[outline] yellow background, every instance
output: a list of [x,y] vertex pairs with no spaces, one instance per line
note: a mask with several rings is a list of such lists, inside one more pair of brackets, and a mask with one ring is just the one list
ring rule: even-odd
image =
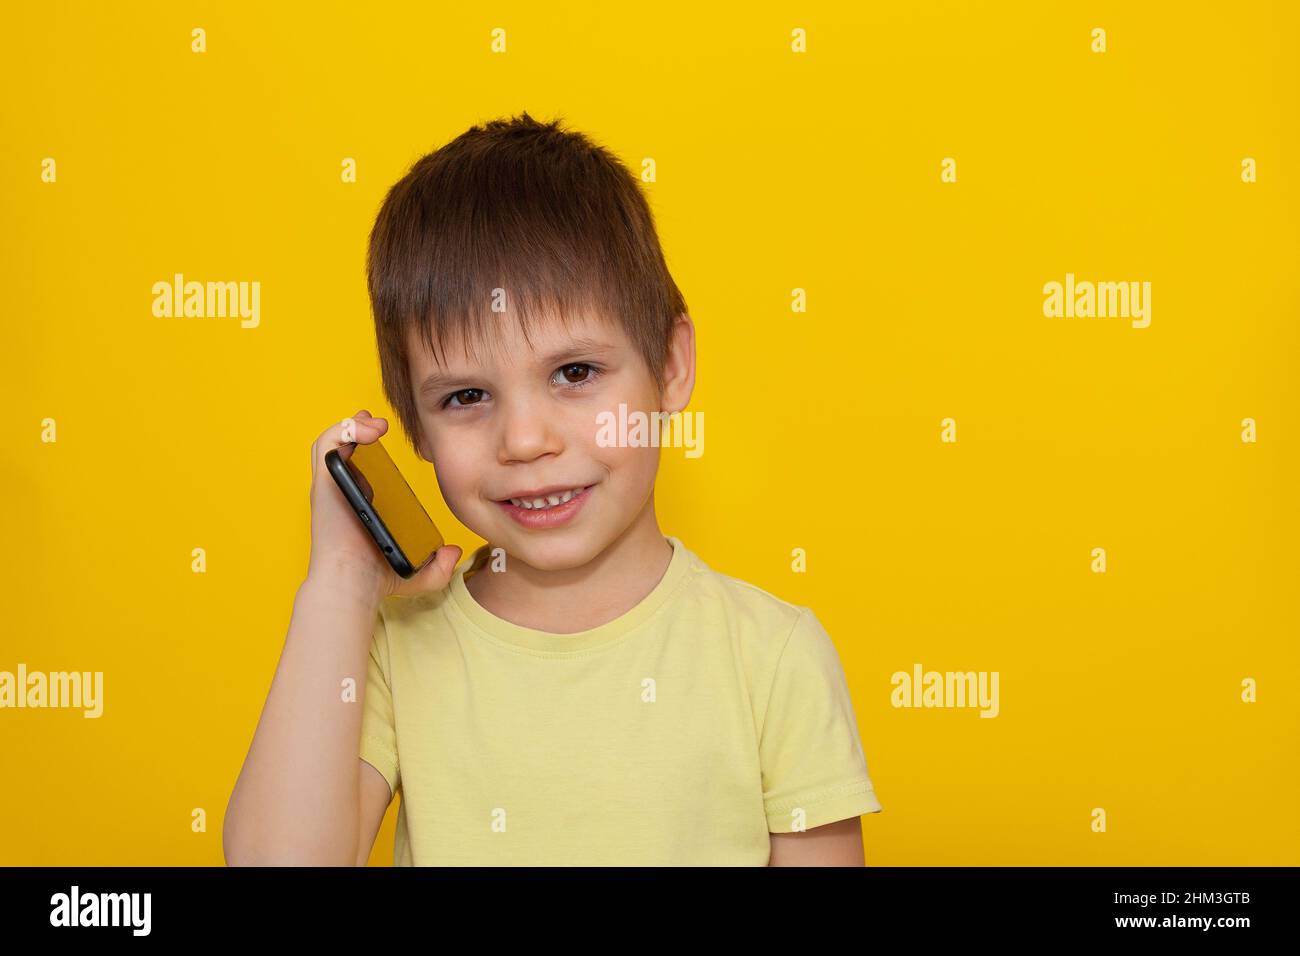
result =
[[[705,456],[666,452],[656,495],[661,524],[717,568],[815,610],[839,646],[883,812],[863,820],[869,864],[1300,864],[1297,674],[1297,470],[1299,17],[1291,4],[1023,3],[572,5],[315,4],[298,9],[255,3],[21,4],[0,36],[0,261],[4,290],[4,625],[0,670],[103,670],[105,716],[90,721],[74,710],[1,710],[0,864],[221,864],[221,818],[269,686],[308,553],[309,444],[322,428],[361,407],[390,415],[382,400],[363,270],[366,236],[384,192],[420,156],[478,122],[523,111],[588,132],[635,169],[653,156],[659,179],[647,186],[669,262],[698,326],[699,380],[690,410],[705,413]],[[1001,714],[892,708],[890,674],[924,668],[1000,672]],[[1042,285],[1069,272],[1081,279],[1151,281],[1152,323],[1043,317]],[[151,285],[178,272],[190,279],[261,282],[262,321],[153,318]],[[474,548],[402,441],[387,443],[451,542]],[[371,862],[391,861],[393,805]],[[941,158],[957,159],[958,182],[940,183]],[[343,157],[357,158],[359,182],[340,182]],[[1090,572],[1092,548],[1107,548],[1108,573]],[[507,29],[507,53],[490,53],[490,30]],[[792,28],[807,29],[808,53],[790,52]],[[808,573],[791,573],[791,549],[807,549]],[[1107,29],[1108,52],[1090,52],[1092,28]],[[190,52],[194,26],[207,29],[207,53]],[[58,183],[40,182],[43,158],[57,160]],[[939,442],[943,418],[956,419],[958,442]],[[1240,441],[1244,417],[1258,421],[1258,443]],[[207,549],[207,573],[191,572],[192,548]],[[791,312],[793,288],[808,290],[808,312]],[[1258,160],[1258,183],[1240,179],[1245,156]],[[1258,703],[1241,702],[1245,677],[1258,681]],[[40,442],[44,418],[57,420],[57,443]],[[1107,810],[1107,833],[1091,831],[1094,807]],[[191,832],[193,808],[207,811],[206,832]]]

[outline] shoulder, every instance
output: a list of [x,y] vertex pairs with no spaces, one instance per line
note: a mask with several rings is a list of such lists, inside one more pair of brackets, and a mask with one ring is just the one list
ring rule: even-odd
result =
[[762,727],[772,702],[780,715],[802,707],[828,706],[834,701],[848,698],[837,647],[812,608],[798,604],[756,584],[711,568],[700,559],[693,559],[694,583],[691,600],[700,603],[699,620],[729,643],[747,682],[757,727]]
[[710,617],[715,616],[742,645],[762,655],[779,655],[795,631],[820,627],[812,609],[795,603],[754,583],[716,569],[693,553],[689,553],[692,581],[691,600],[708,607]]
[[447,589],[410,596],[391,595],[384,598],[380,605],[380,616],[389,627],[405,625],[425,619],[431,614],[440,613],[448,594]]
[[413,637],[424,637],[444,631],[441,622],[446,613],[447,590],[410,596],[391,595],[381,600],[374,624],[373,639],[385,664],[390,656],[405,648]]

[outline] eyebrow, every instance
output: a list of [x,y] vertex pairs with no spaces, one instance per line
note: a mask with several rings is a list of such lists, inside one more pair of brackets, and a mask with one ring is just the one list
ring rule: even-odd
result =
[[[584,355],[606,353],[615,349],[613,345],[589,338],[583,337],[574,340],[564,347],[538,360],[538,364],[549,367],[553,365],[557,366],[568,360]],[[463,374],[443,372],[435,372],[426,378],[419,388],[420,396],[465,384],[472,373]]]

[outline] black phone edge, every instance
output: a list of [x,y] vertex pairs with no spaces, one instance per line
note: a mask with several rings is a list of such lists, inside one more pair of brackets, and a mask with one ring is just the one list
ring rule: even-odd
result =
[[394,571],[405,579],[412,577],[418,569],[411,562],[376,511],[372,508],[362,493],[346,463],[336,449],[331,449],[324,458],[328,469],[356,514],[359,521],[368,532]]

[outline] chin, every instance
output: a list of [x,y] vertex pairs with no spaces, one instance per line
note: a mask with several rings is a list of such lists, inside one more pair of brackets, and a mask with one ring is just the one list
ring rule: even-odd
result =
[[599,546],[585,536],[574,534],[562,536],[551,530],[534,535],[512,535],[516,547],[507,547],[508,553],[536,569],[549,572],[569,570],[589,563],[600,551]]

